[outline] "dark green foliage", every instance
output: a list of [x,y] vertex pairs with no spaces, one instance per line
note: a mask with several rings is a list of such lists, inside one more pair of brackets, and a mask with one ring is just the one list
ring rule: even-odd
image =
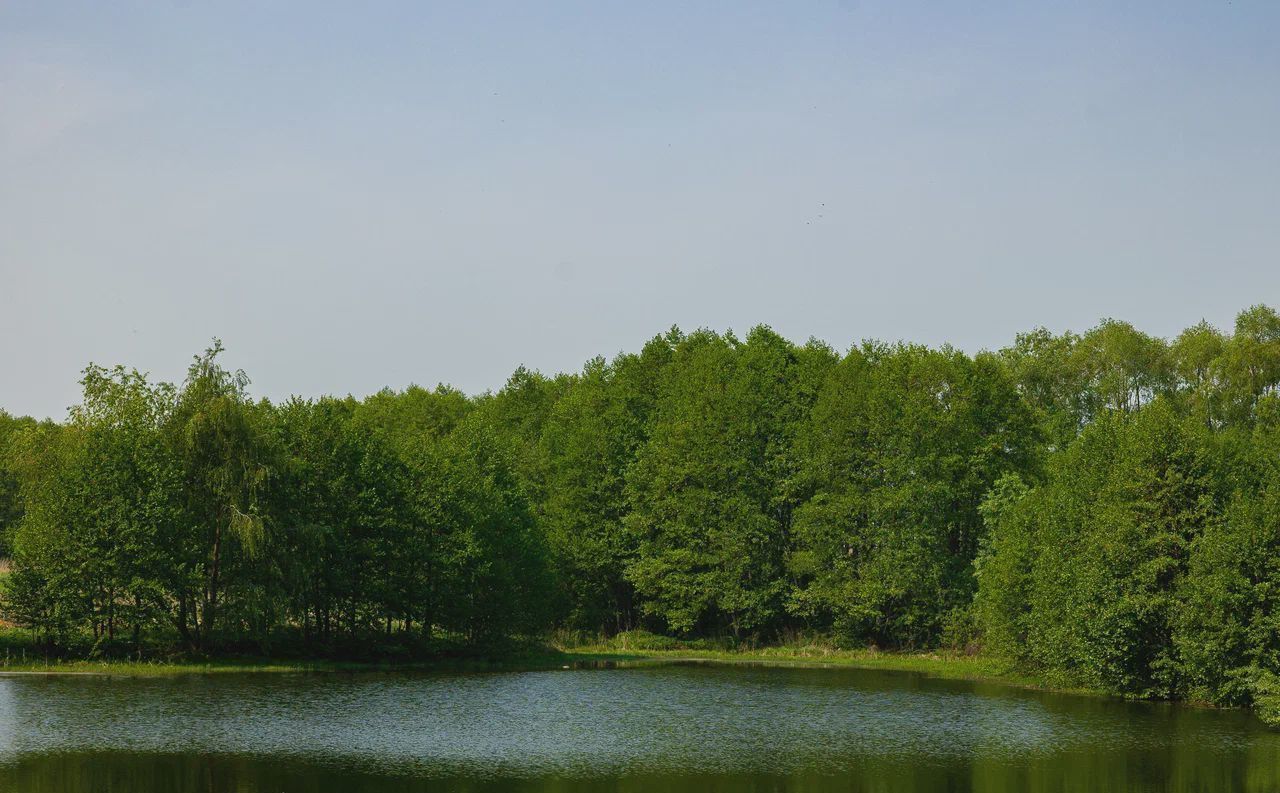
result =
[[1187,697],[1280,710],[1280,318],[1261,305],[1241,313],[1230,335],[1201,322],[1168,343],[1111,319],[1080,335],[1033,330],[997,354],[865,342],[841,358],[820,342],[796,345],[763,326],[746,334],[668,331],[635,353],[591,360],[579,374],[548,377],[520,367],[500,391],[472,398],[446,387],[272,404],[249,399],[245,375],[222,368],[218,343],[195,360],[181,386],[156,384],[126,369],[86,369],[83,401],[62,425],[0,416],[0,533],[13,563],[4,585],[4,615],[50,642],[128,652],[145,640],[202,651],[290,648],[378,657],[496,643],[553,627],[588,633],[651,631],[726,643],[772,641],[797,631],[827,633],[843,643],[897,647],[980,646],[1055,678],[1140,697]]
[[84,375],[85,399],[66,425],[29,427],[11,441],[6,458],[21,483],[26,512],[15,539],[14,568],[5,592],[7,616],[51,639],[84,628],[109,647],[123,625],[134,645],[144,632],[173,635],[190,649],[208,650],[249,645],[263,651],[283,633],[299,633],[305,646],[358,648],[378,634],[428,641],[435,635],[476,644],[544,628],[548,614],[547,554],[518,477],[513,445],[497,438],[490,426],[467,420],[469,402],[447,389],[379,393],[362,404],[351,399],[291,400],[278,406],[248,400],[245,375],[220,368],[217,344],[194,362],[182,388],[150,384],[138,373],[89,367]]
[[637,553],[626,572],[642,599],[643,610],[677,633],[727,630],[736,635],[774,630],[782,618],[787,586],[785,565],[795,501],[786,484],[795,467],[794,439],[814,397],[829,354],[817,348],[798,349],[763,326],[752,331],[745,342],[703,330],[677,341],[665,373],[647,443],[640,449],[627,477],[630,512],[625,525],[638,539]]
[[18,439],[21,432],[35,426],[35,422],[29,418],[14,418],[6,412],[0,409],[0,556],[9,556],[12,543],[12,536],[23,516],[23,503],[19,493],[20,481],[15,471],[16,460],[15,456]]
[[1198,425],[1179,418],[1166,403],[1159,401],[1131,417],[1116,412],[1098,419],[1051,464],[1047,482],[1033,493],[1020,495],[1008,486],[996,490],[985,506],[994,538],[980,565],[982,611],[998,645],[1048,669],[1060,671],[1109,690],[1144,696],[1166,696],[1180,689],[1180,664],[1172,636],[1180,614],[1179,591],[1185,582],[1191,549],[1216,520],[1205,438]]
[[1004,370],[989,355],[971,359],[955,351],[869,345],[852,351],[834,370],[813,411],[806,435],[806,477],[814,492],[797,515],[797,548],[790,565],[802,584],[793,595],[793,610],[829,623],[845,641],[897,645],[926,646],[937,643],[948,621],[963,618],[954,611],[966,608],[973,595],[972,564],[982,534],[978,506],[993,482],[1008,471],[1026,471],[1033,462],[1035,425]]
[[1187,695],[1237,705],[1251,700],[1262,674],[1280,671],[1280,399],[1268,395],[1259,405],[1257,426],[1247,434],[1243,451],[1222,462],[1224,481],[1219,489],[1223,514],[1192,547],[1188,575],[1182,594],[1185,604],[1174,638],[1181,658]]
[[[1276,673],[1280,671],[1280,622],[1275,618],[1280,556],[1280,437],[1276,391],[1280,376],[1280,322],[1269,308],[1256,307],[1241,314],[1234,335],[1224,336],[1204,322],[1187,330],[1168,348],[1117,323],[1106,323],[1095,335],[1089,381],[1096,392],[1080,432],[1050,456],[1042,482],[1002,481],[989,495],[982,509],[990,534],[977,561],[979,588],[975,607],[989,647],[1063,679],[1143,698],[1181,696],[1227,704],[1275,703]],[[1024,356],[1014,372],[1044,371],[1067,365],[1063,356],[1050,356],[1030,366]],[[1054,410],[1040,412],[1051,424]]]
[[551,593],[545,540],[538,530],[519,478],[516,453],[483,422],[473,421],[464,423],[437,452],[437,469],[424,488],[432,503],[422,518],[438,532],[440,545],[438,569],[446,573],[439,578],[439,624],[475,642],[493,640],[510,633],[531,633],[545,626],[550,613],[549,598]]
[[14,573],[9,599],[23,621],[52,635],[82,624],[90,626],[96,639],[114,639],[119,625],[128,624],[135,632],[168,617],[171,600],[174,536],[184,517],[181,462],[160,434],[172,406],[172,389],[151,387],[142,375],[119,368],[112,371],[90,366],[84,376],[85,402],[74,410],[68,425],[31,427],[17,439],[11,452],[13,464],[22,480],[26,512],[14,538]]

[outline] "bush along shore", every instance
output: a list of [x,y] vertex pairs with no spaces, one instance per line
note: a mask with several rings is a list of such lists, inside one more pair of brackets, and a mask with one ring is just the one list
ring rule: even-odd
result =
[[737,648],[791,644],[787,637],[819,634],[838,647],[880,647],[906,658],[1005,659],[1015,675],[1129,697],[1182,699],[1253,708],[1266,720],[1280,719],[1280,487],[1280,314],[1258,305],[1240,313],[1229,332],[1202,322],[1167,340],[1112,319],[1081,333],[1031,330],[991,353],[867,341],[840,352],[819,341],[795,344],[762,326],[745,334],[670,330],[631,353],[592,360],[578,373],[548,376],[520,368],[499,391],[470,397],[448,386],[276,402],[252,398],[246,374],[227,367],[220,343],[195,357],[182,383],[159,382],[126,367],[84,369],[82,401],[59,422],[0,415],[0,553],[11,561],[0,582],[0,615],[50,659],[281,658],[298,662],[414,664],[520,655],[513,637],[651,635],[695,643],[725,636]]

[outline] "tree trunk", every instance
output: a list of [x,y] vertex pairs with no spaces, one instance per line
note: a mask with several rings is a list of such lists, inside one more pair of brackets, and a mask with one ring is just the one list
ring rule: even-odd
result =
[[135,612],[132,628],[132,642],[136,650],[140,651],[140,633],[141,625],[142,605],[140,596],[135,596],[134,600]]
[[207,644],[216,614],[219,587],[223,514],[225,510],[220,509],[214,527],[211,564],[202,617],[200,635],[202,650]]
[[178,613],[176,619],[176,627],[181,638],[185,646],[189,649],[193,649],[193,643],[188,622],[188,607],[187,598],[184,592],[178,599]]

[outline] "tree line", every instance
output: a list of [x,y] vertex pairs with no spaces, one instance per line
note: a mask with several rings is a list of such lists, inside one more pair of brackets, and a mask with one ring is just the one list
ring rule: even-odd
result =
[[0,532],[13,566],[4,584],[3,614],[53,644],[87,636],[101,649],[160,638],[202,651],[293,643],[319,653],[339,647],[429,648],[443,642],[478,644],[557,629],[607,634],[639,628],[675,635],[773,642],[797,633],[822,634],[841,644],[903,648],[981,646],[1049,676],[1129,694],[1246,703],[1276,689],[1280,657],[1280,408],[1280,314],[1260,305],[1241,312],[1229,334],[1201,322],[1169,342],[1110,319],[1082,334],[1034,330],[995,353],[866,341],[841,354],[818,340],[796,345],[762,325],[745,334],[668,331],[636,352],[591,360],[579,373],[548,377],[521,367],[498,392],[469,397],[451,388],[386,390],[366,398],[253,400],[244,374],[224,368],[219,343],[197,357],[181,384],[157,383],[125,367],[85,369],[83,401],[60,424],[0,416]]

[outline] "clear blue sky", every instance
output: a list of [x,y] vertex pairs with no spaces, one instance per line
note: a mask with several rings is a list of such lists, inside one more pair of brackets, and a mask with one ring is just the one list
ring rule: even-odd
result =
[[813,334],[840,348],[867,337],[995,349],[1034,325],[1081,330],[1110,315],[1166,336],[1202,318],[1227,327],[1238,309],[1280,297],[1280,2],[966,2],[656,3],[426,3],[36,2],[0,3],[0,405],[13,412],[58,416],[78,398],[77,373],[88,362],[127,363],[169,380],[216,334],[262,396],[368,393],[386,385],[452,383],[472,392],[498,387],[519,363],[549,372],[576,369],[590,356],[634,349],[670,325],[740,330],[762,322],[799,341]]

